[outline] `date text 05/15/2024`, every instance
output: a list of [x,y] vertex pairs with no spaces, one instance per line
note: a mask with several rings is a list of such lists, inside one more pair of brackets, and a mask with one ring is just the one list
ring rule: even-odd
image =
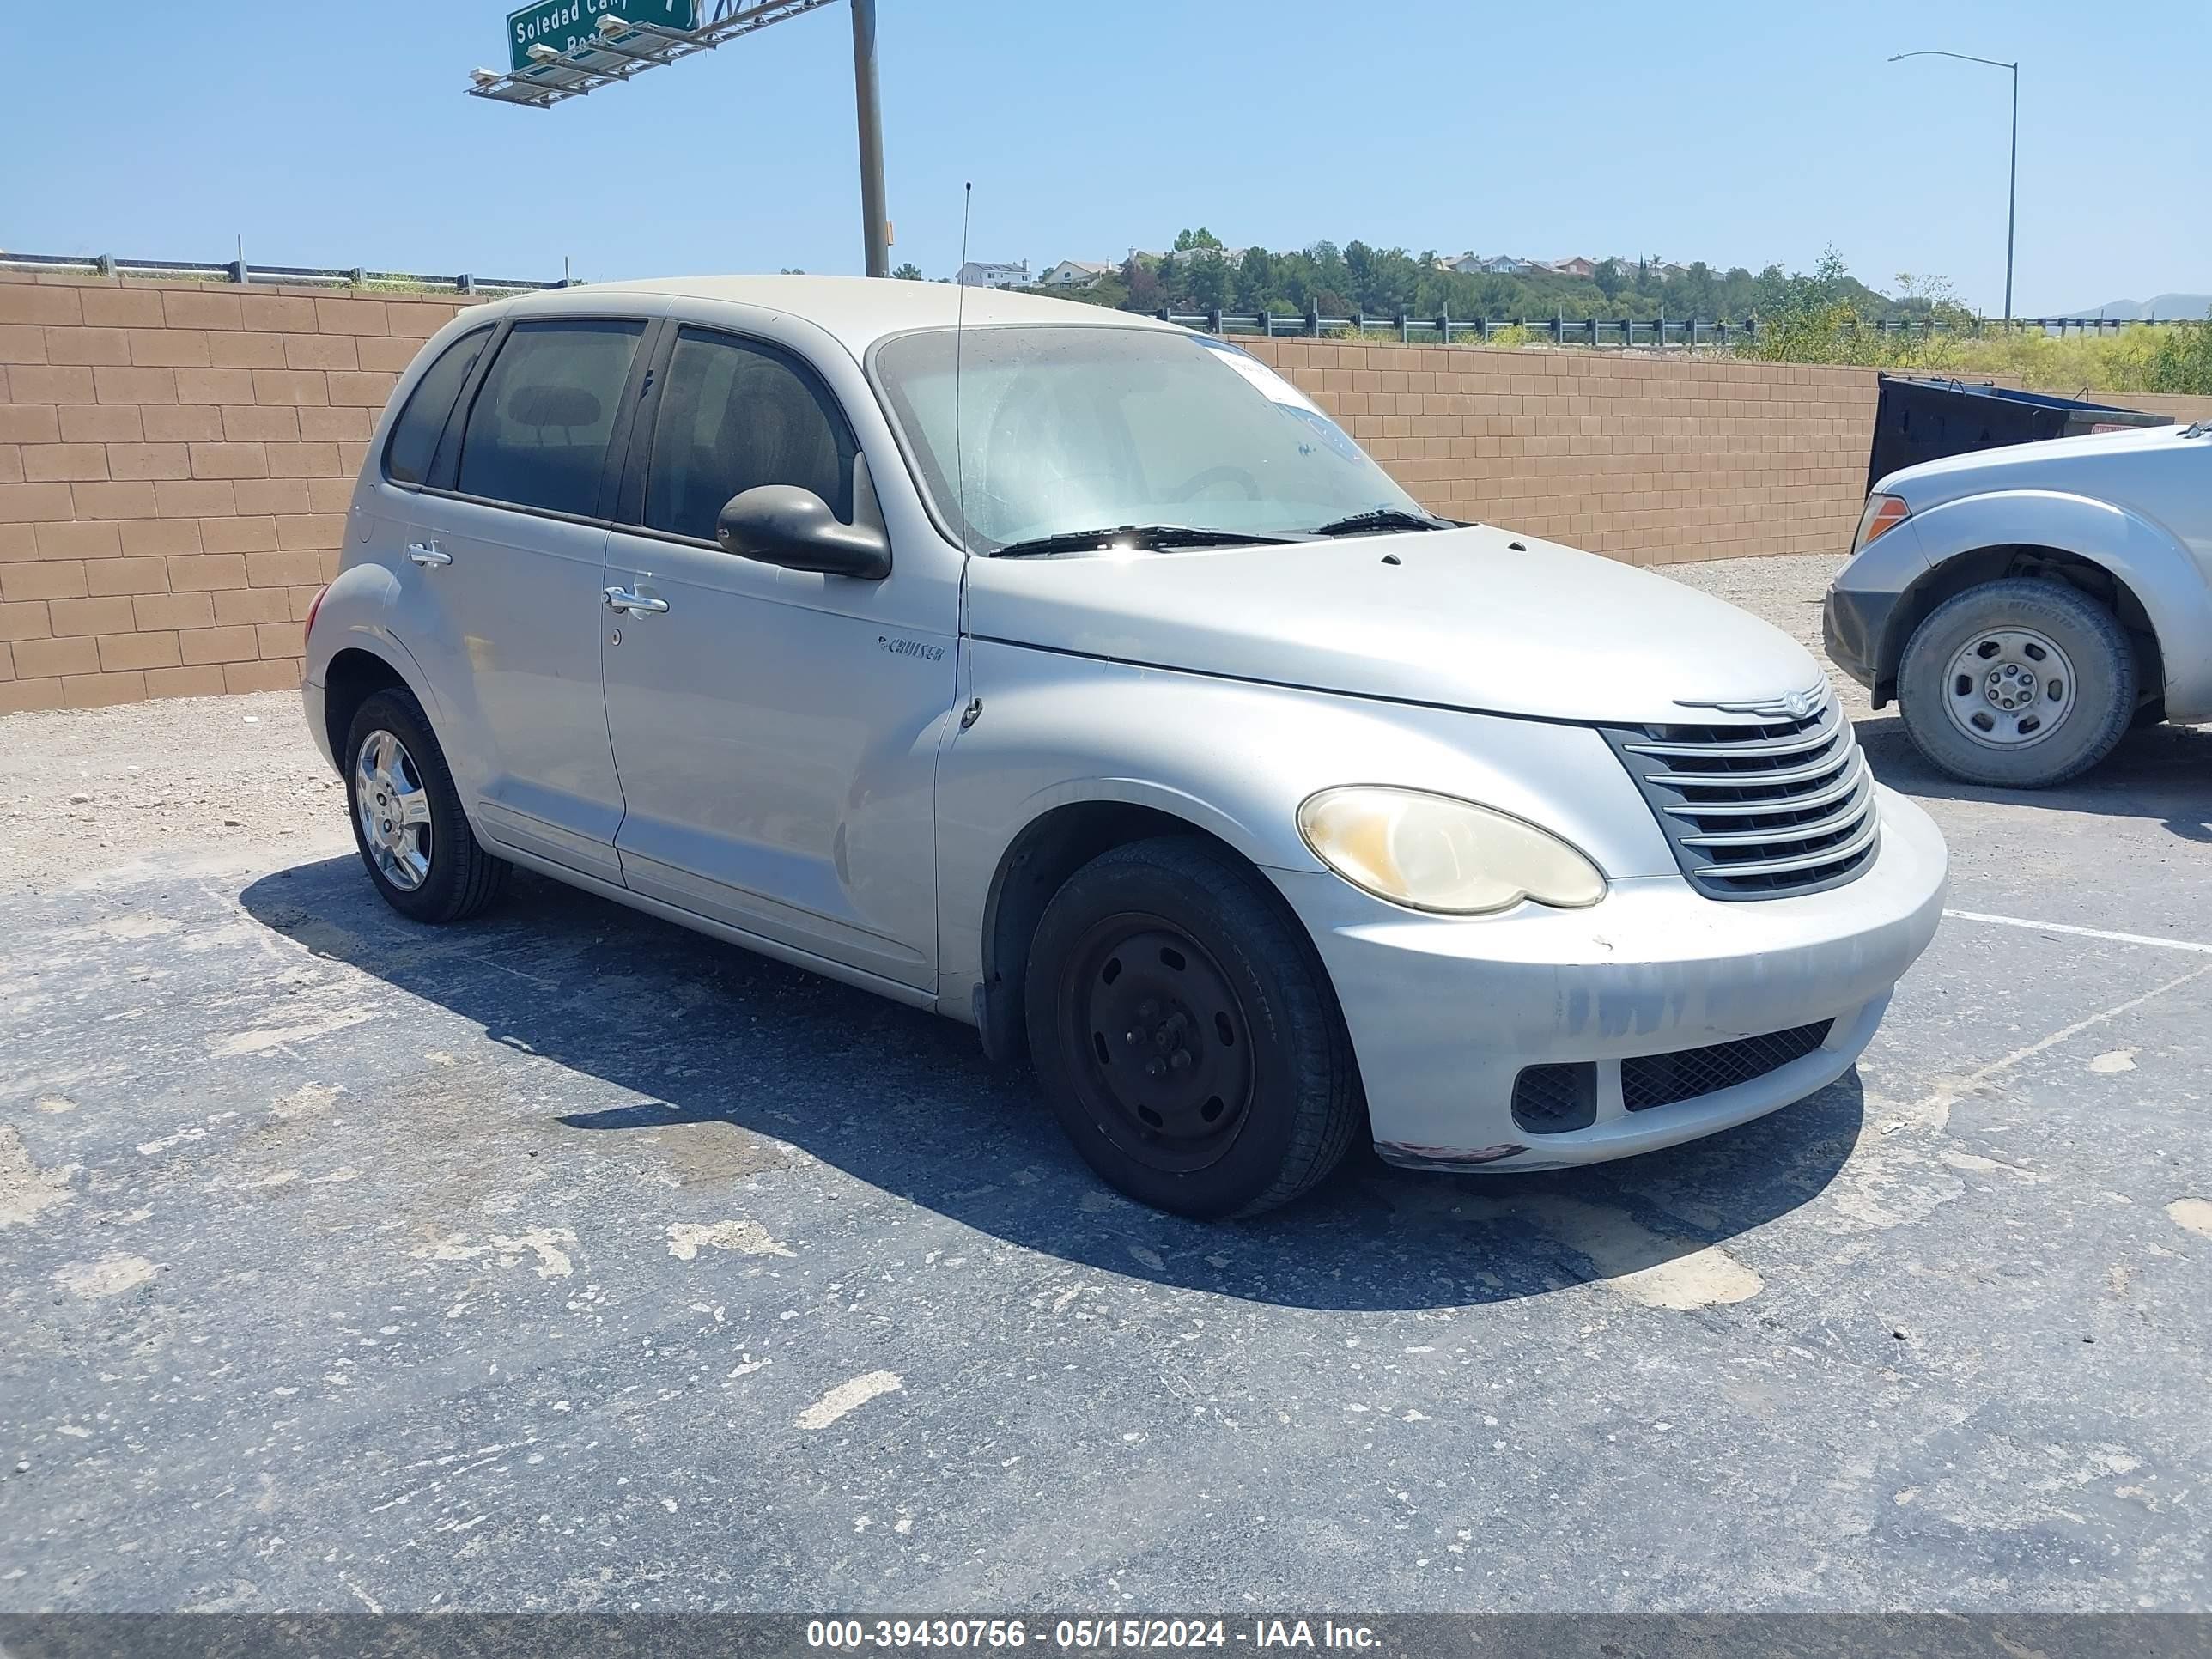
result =
[[1220,1619],[1101,1618],[1063,1619],[1035,1626],[1020,1619],[831,1619],[809,1621],[805,1635],[810,1648],[831,1651],[939,1648],[988,1654],[1037,1646],[1074,1651],[1221,1649],[1237,1645],[1260,1650],[1334,1650],[1360,1651],[1378,1646],[1381,1638],[1370,1626],[1328,1620],[1254,1619],[1239,1625]]

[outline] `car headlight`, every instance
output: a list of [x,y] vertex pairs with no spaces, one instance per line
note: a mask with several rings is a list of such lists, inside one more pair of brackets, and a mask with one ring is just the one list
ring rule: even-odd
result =
[[1501,911],[1525,899],[1561,908],[1594,905],[1606,894],[1605,878],[1589,860],[1567,842],[1521,819],[1465,800],[1412,790],[1376,786],[1354,786],[1326,789],[1306,799],[1297,814],[1301,835],[1318,859],[1339,876],[1378,897],[1417,909],[1449,915],[1474,915]]

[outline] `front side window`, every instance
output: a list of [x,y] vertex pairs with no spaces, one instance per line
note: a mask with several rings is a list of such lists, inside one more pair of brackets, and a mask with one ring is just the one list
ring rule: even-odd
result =
[[448,346],[417,381],[392,430],[386,451],[386,475],[395,483],[421,484],[428,475],[433,458],[456,399],[492,333],[489,326],[465,334]]
[[580,517],[595,514],[611,434],[644,323],[628,319],[573,319],[517,324],[490,368],[475,399],[463,437],[457,484],[461,494]]
[[712,541],[721,510],[732,496],[762,484],[802,486],[820,496],[842,521],[852,521],[855,445],[843,421],[826,405],[824,394],[780,355],[726,337],[687,327],[680,331],[669,362],[653,438],[643,514],[648,528]]
[[953,329],[897,336],[877,349],[873,370],[943,522],[976,552],[1103,526],[1171,525],[1234,535],[1296,537],[1354,515],[1382,512],[1425,517],[1418,505],[1318,407],[1254,356],[1224,342],[1179,331],[1076,324],[970,328],[957,343]]

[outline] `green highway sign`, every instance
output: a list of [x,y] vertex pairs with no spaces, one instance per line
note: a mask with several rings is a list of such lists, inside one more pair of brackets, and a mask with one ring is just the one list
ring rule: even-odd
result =
[[539,0],[508,15],[507,29],[513,69],[519,72],[534,67],[528,55],[531,46],[542,45],[556,52],[565,52],[595,38],[597,24],[604,15],[685,31],[696,30],[699,23],[699,0]]

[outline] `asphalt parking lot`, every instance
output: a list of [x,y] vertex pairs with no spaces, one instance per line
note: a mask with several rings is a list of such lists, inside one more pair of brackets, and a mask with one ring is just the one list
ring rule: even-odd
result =
[[[1916,760],[1894,716],[1852,704],[1878,773],[1929,806],[1952,843],[1954,910],[1856,1074],[1787,1111],[1711,1141],[1581,1173],[1475,1179],[1401,1174],[1364,1159],[1312,1201],[1245,1225],[1186,1224],[1115,1199],[1069,1152],[1020,1075],[988,1067],[969,1032],[533,879],[482,926],[420,930],[375,899],[290,696],[265,696],[0,721],[0,1609],[1218,1609],[2206,1608],[2212,1508],[2212,729],[2142,732],[2081,786],[2017,798],[1945,783]],[[1810,638],[1826,559],[1681,570]]]

